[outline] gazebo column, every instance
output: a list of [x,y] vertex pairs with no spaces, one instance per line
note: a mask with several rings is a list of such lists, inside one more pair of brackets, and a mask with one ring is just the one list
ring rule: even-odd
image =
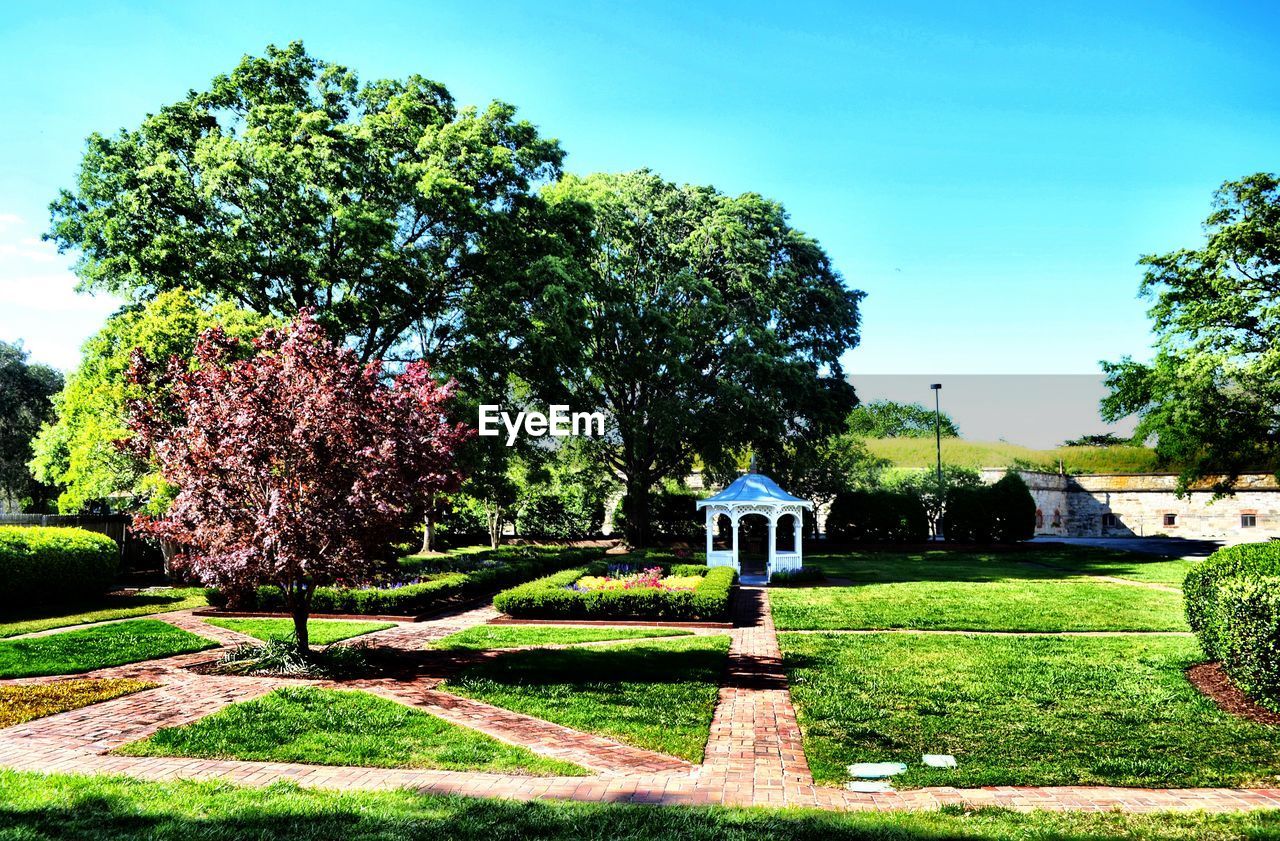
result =
[[802,566],[802,545],[803,523],[803,510],[793,515],[794,525],[794,543],[793,545],[797,560]]
[[714,532],[716,515],[710,507],[705,509],[706,518],[706,563],[710,566],[712,557],[714,545]]
[[766,581],[770,578],[775,569],[777,548],[776,541],[776,532],[777,514],[774,513],[769,516],[768,525],[768,548],[766,574]]
[[739,517],[736,512],[731,515],[732,527],[732,541],[731,545],[732,557],[732,563],[735,570],[741,571],[739,559]]

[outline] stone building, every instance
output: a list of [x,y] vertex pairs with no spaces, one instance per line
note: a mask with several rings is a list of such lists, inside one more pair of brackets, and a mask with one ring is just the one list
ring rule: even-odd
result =
[[[1177,477],[1173,474],[1098,474],[1070,475],[1050,472],[1018,471],[1029,487],[1037,506],[1037,535],[1113,537],[1167,535],[1173,537],[1249,542],[1280,536],[1280,485],[1273,474],[1247,474],[1239,477],[1234,494],[1216,499],[1206,485],[1193,487],[1181,498],[1176,494]],[[983,480],[990,484],[1005,474],[1004,468],[982,470]]]

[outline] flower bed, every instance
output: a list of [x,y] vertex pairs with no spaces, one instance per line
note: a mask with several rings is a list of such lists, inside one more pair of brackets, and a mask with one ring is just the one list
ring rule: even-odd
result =
[[[416,616],[440,610],[457,602],[529,580],[567,566],[574,566],[603,557],[603,551],[597,548],[535,547],[504,547],[500,549],[437,557],[418,556],[402,559],[399,572],[384,575],[362,586],[317,587],[313,596],[312,611],[316,614]],[[224,594],[213,594],[209,601],[217,607],[232,607],[240,611],[283,611],[285,606],[282,590],[273,586],[264,586],[231,606]]]
[[[559,572],[501,592],[494,600],[495,607],[511,617],[525,619],[596,620],[721,621],[728,618],[730,593],[737,573],[726,567],[708,568],[691,565],[679,565],[663,568],[660,574],[646,572],[613,574],[602,564]],[[694,578],[692,587],[684,586]]]

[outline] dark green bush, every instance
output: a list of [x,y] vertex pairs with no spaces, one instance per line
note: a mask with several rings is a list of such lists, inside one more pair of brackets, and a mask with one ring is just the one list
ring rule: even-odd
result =
[[[416,556],[400,559],[403,575],[417,576],[419,580],[395,586],[343,587],[329,586],[316,588],[311,608],[314,613],[419,615],[441,609],[457,599],[477,596],[536,578],[552,571],[602,558],[604,552],[600,548],[514,546],[445,556]],[[282,611],[286,608],[283,592],[276,586],[259,587],[248,602],[234,605],[238,608],[267,611]],[[227,601],[220,596],[212,596],[211,603],[221,607]]]
[[922,542],[927,539],[929,530],[927,513],[920,499],[912,494],[889,490],[857,490],[836,494],[826,521],[826,532],[829,539],[840,542],[890,542],[905,543]]
[[603,564],[560,572],[516,587],[499,594],[494,601],[496,608],[513,617],[524,618],[593,620],[600,619],[647,619],[671,621],[720,620],[728,615],[729,595],[737,573],[729,567],[710,568],[697,588],[690,591],[666,591],[649,588],[622,590],[578,591],[568,588],[583,575],[603,573]]
[[1030,539],[1034,535],[1035,503],[1024,481],[1016,473],[1010,472],[991,486],[953,486],[947,491],[944,502],[944,537],[949,542],[980,544],[996,542],[1009,543]]
[[1219,613],[1218,593],[1221,585],[1232,579],[1280,576],[1280,543],[1268,542],[1236,545],[1219,549],[1187,575],[1183,582],[1184,605],[1188,623],[1199,638],[1202,647],[1209,659],[1221,659],[1218,649],[1218,640],[1223,620]]
[[825,574],[821,567],[806,565],[797,570],[786,570],[774,572],[770,578],[769,585],[786,586],[792,586],[825,581]]
[[1226,581],[1218,586],[1216,598],[1216,639],[1214,644],[1225,670],[1243,691],[1274,709],[1280,709],[1280,577],[1238,577]]
[[120,554],[116,543],[105,535],[79,528],[27,526],[0,526],[0,604],[15,605],[36,602],[49,603],[70,602],[100,595],[110,586],[118,571]]

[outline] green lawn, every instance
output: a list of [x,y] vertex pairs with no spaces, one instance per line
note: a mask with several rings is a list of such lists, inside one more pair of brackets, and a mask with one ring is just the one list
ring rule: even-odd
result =
[[[1041,558],[1042,562],[1090,575],[1100,575],[1113,576],[1146,583],[1180,587],[1187,574],[1203,561],[1184,559],[1168,559],[1143,553],[1112,551],[1097,549],[1078,549],[1074,551],[1054,551]],[[1039,553],[1029,556],[1036,560]]]
[[[310,619],[307,625],[310,645],[324,645],[381,630],[394,627],[394,623],[380,622]],[[245,619],[205,619],[208,624],[246,634],[262,640],[292,638],[294,631],[293,619],[265,618],[249,618]]]
[[242,839],[389,841],[418,838],[494,841],[577,841],[581,839],[758,841],[773,838],[801,841],[936,841],[959,838],[974,841],[1096,841],[1107,838],[1141,838],[1150,841],[1280,838],[1280,813],[1126,815],[1121,813],[1020,813],[1004,810],[873,813],[850,813],[710,807],[696,808],[560,802],[552,800],[520,802],[420,794],[409,791],[340,793],[280,784],[263,789],[210,782],[144,782],[117,777],[54,775],[0,771],[0,839],[7,841],[121,841],[143,837],[157,841],[228,841]]
[[91,604],[37,609],[18,614],[10,613],[0,625],[0,638],[42,631],[66,626],[129,618],[163,612],[208,606],[204,588],[153,588],[130,595],[107,595]]
[[235,704],[185,726],[161,729],[145,740],[123,746],[116,752],[136,756],[173,756],[374,767],[451,769],[539,775],[586,775],[586,769],[557,760],[548,759],[404,705],[361,692],[331,690],[303,686],[278,689],[262,698]]
[[1029,559],[1055,565],[1070,562],[1082,568],[1088,563],[1077,549],[1063,551],[1011,553],[982,553],[939,551],[909,553],[877,552],[814,555],[810,560],[822,567],[830,577],[849,579],[853,586],[777,588],[770,595],[775,622],[780,630],[890,629],[894,628],[1035,631],[1133,630],[1186,631],[1180,593],[1103,581],[1081,572],[1060,571],[1026,563]]
[[455,650],[463,649],[472,650],[500,649],[542,645],[587,643],[592,642],[692,635],[691,631],[676,629],[539,627],[535,626],[500,625],[480,625],[447,636],[431,644],[432,648]]
[[622,643],[615,646],[569,649],[536,649],[517,651],[469,667],[443,685],[442,689],[581,730],[602,734],[636,746],[697,762],[702,758],[730,641],[727,636],[692,636],[660,641]]
[[[1203,659],[1193,638],[1138,636],[1096,638],[979,636],[783,634],[780,638],[810,765],[818,781],[835,784],[846,779],[845,766],[856,761],[907,761],[910,771],[894,780],[900,786],[1064,785],[1089,784],[1165,787],[1273,785],[1280,770],[1280,728],[1258,725],[1221,712],[1186,680],[1182,670]],[[928,770],[919,764],[922,753],[952,753],[959,759],[956,771]]]
[[[1151,472],[1159,466],[1153,449],[1134,446],[1031,448],[1005,442],[987,442],[945,437],[941,442],[942,458],[946,464],[979,469],[985,467],[1013,467],[1019,464],[1057,473],[1060,465],[1069,473],[1102,473]],[[932,468],[937,456],[933,437],[866,439],[866,446],[873,455],[889,460],[895,467],[912,468]]]
[[217,643],[192,634],[159,620],[139,619],[32,638],[0,641],[0,678],[8,678],[81,673],[101,668],[143,661],[216,647]]

